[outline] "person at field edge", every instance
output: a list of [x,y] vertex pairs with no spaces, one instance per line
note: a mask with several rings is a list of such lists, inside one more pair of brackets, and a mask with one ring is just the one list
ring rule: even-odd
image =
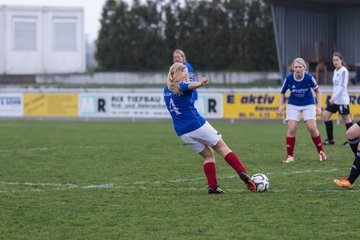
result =
[[[306,72],[306,62],[301,58],[296,58],[293,62],[293,72],[287,75],[284,80],[281,90],[279,102],[278,112],[281,116],[284,112],[284,100],[286,91],[290,89],[290,95],[288,99],[288,103],[286,109],[287,132],[286,139],[286,144],[287,154],[284,163],[290,163],[294,162],[294,151],[296,139],[296,133],[301,112],[308,131],[310,133],[312,140],[318,152],[321,163],[327,159],[327,158],[323,148],[321,137],[316,124],[316,115],[321,115],[321,93],[318,85],[315,79],[311,74]],[[312,89],[316,94],[317,105],[315,107],[315,101],[313,96]]]
[[[194,82],[195,80],[195,72],[193,68],[190,64],[191,63],[187,62],[186,57],[184,51],[180,50],[181,49],[176,49],[173,53],[173,63],[180,62],[178,63],[183,63],[187,68],[188,69],[189,77],[188,81],[190,82]],[[198,93],[196,89],[194,89],[193,92],[193,96],[195,100],[195,102],[198,98]]]
[[[334,145],[333,126],[333,122],[331,118],[334,113],[339,112],[345,124],[346,130],[352,126],[352,120],[350,114],[350,110],[349,106],[350,100],[349,95],[347,89],[349,77],[349,73],[345,66],[343,58],[341,54],[335,51],[332,58],[333,64],[335,68],[332,80],[333,82],[333,86],[332,95],[330,99],[327,103],[327,107],[323,113],[323,119],[326,127],[327,139],[322,143],[325,145]],[[346,141],[343,145],[347,145]]]
[[355,159],[352,165],[348,178],[343,177],[341,180],[337,179],[334,179],[334,182],[337,186],[348,189],[352,189],[354,187],[356,179],[359,177],[360,173],[360,148],[359,144],[360,140],[360,121],[356,122],[358,123],[352,125],[346,132],[346,136],[350,145],[351,148],[355,156]]
[[230,166],[234,169],[250,191],[255,192],[257,188],[248,175],[245,167],[237,156],[226,144],[223,140],[221,134],[210,125],[198,112],[194,105],[193,90],[204,86],[209,81],[208,77],[202,78],[201,82],[188,82],[188,71],[186,66],[181,63],[174,63],[169,70],[167,78],[167,84],[164,88],[163,94],[167,109],[171,115],[174,128],[177,135],[181,138],[183,142],[204,158],[203,170],[205,174],[208,184],[208,194],[220,194],[225,192],[218,186],[215,161],[214,150],[221,155]]

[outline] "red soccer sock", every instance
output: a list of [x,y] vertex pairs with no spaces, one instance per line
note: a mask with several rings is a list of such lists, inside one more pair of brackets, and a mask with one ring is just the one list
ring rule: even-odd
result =
[[322,140],[320,134],[316,137],[312,137],[312,140],[316,147],[318,152],[323,151],[323,147]]
[[286,142],[287,156],[293,156],[294,152],[295,143],[296,141],[296,137],[286,137]]
[[208,187],[215,188],[218,186],[216,172],[216,167],[215,163],[211,162],[210,162],[203,164],[203,168],[208,182]]
[[246,169],[243,165],[241,161],[236,155],[234,152],[229,152],[224,158],[229,165],[239,174],[243,172],[243,173],[247,173]]

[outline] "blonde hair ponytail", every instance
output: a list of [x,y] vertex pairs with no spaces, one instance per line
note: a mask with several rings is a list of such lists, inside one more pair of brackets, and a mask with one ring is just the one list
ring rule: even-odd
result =
[[167,85],[170,91],[171,91],[177,94],[181,94],[182,93],[180,88],[179,87],[179,83],[187,80],[187,76],[184,76],[182,72],[185,68],[186,70],[186,66],[181,63],[174,63],[170,68],[168,73],[167,80]]

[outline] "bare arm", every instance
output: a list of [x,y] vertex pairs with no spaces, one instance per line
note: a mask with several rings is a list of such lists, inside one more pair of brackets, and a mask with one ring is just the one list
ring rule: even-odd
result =
[[192,82],[188,84],[188,88],[192,90],[195,89],[199,88],[205,85],[209,80],[209,78],[207,77],[203,77],[201,81],[202,82]]
[[280,94],[279,103],[278,112],[281,117],[284,111],[284,105],[283,107],[284,102],[284,98],[285,94]]
[[322,111],[321,106],[321,93],[319,88],[315,89],[317,90],[314,90],[316,94],[317,105],[316,106],[316,111],[317,115],[319,115],[320,116]]

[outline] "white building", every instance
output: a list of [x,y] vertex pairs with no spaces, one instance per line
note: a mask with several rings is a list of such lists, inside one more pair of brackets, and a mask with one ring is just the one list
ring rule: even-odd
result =
[[84,16],[83,9],[79,7],[42,7],[20,6],[0,6],[0,74],[36,74],[59,73],[77,73],[86,71],[86,57],[85,48],[84,25],[83,20]]

